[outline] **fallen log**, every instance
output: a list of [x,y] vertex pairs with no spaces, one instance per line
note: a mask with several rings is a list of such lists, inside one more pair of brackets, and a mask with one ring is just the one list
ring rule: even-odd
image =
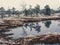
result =
[[21,19],[26,19],[22,21],[27,22],[38,22],[48,20],[60,20],[60,17],[53,17],[49,16],[47,17],[35,17],[31,18],[33,17],[27,18],[29,17],[23,18]]

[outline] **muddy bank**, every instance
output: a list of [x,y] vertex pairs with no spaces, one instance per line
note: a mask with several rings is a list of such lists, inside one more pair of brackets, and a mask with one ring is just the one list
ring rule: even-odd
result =
[[60,17],[55,16],[51,17],[53,16],[49,16],[45,17],[22,17],[23,20],[24,18],[23,22],[38,22],[48,20],[60,20]]
[[0,30],[10,29],[11,28],[15,28],[23,25],[24,23],[18,20],[2,20],[0,23]]
[[21,38],[20,44],[23,45],[33,45],[37,43],[60,43],[60,35],[48,34],[44,34],[46,35],[35,36],[37,37],[31,37]]
[[5,43],[4,42],[7,44],[14,45],[33,45],[37,43],[60,43],[60,35],[48,34],[44,34],[46,35],[34,36],[36,37],[30,36],[28,36],[24,38],[24,37],[14,40],[8,40],[8,41],[3,39],[3,42],[1,42],[2,40],[2,39],[1,37],[0,41],[1,39],[0,43]]
[[57,17],[53,16],[55,17],[48,16],[46,17],[26,17],[14,18],[9,18],[11,19],[8,18],[4,19],[0,19],[0,26],[1,28],[0,29],[10,28],[15,27],[21,26],[25,23],[32,22],[38,22],[48,20],[60,20],[60,17]]

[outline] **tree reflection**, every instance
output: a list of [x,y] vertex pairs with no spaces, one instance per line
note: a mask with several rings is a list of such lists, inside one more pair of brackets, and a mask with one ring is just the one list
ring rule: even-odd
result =
[[31,23],[23,25],[27,28],[28,26],[30,29],[31,32],[34,28],[35,30],[36,31],[39,33],[41,29],[40,30],[41,26],[37,23]]
[[51,21],[45,21],[44,23],[47,28],[49,28],[51,24]]
[[23,25],[27,28],[28,24]]
[[40,24],[36,23],[36,25],[35,30],[39,33],[41,29],[40,28],[42,27],[38,25]]
[[32,31],[35,26],[35,24],[34,23],[30,23],[28,26],[30,27],[30,31]]
[[23,31],[22,35],[25,36],[27,36],[27,32],[25,30],[24,26],[22,26]]

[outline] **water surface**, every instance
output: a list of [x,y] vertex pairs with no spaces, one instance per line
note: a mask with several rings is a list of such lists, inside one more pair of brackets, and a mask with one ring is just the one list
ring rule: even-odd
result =
[[[60,20],[50,20],[46,21],[36,22],[32,23],[34,22],[28,23],[23,24],[23,26],[11,29],[8,30],[10,31],[6,30],[8,31],[4,31],[5,36],[6,34],[10,34],[9,35],[5,37],[12,37],[13,39],[17,39],[21,37],[25,37],[29,35],[33,35],[33,36],[37,35],[41,35],[49,33],[58,34],[56,33],[60,34]],[[2,32],[3,32],[3,31],[2,30]],[[12,35],[12,33],[13,33],[13,34]],[[2,35],[3,35],[3,34],[2,33]]]

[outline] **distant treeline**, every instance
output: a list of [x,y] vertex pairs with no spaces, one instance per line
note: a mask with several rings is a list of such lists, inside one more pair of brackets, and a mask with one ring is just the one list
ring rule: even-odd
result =
[[60,8],[59,8],[56,10],[51,9],[49,6],[50,5],[47,5],[43,8],[45,9],[40,9],[40,5],[37,4],[33,9],[31,5],[30,5],[28,10],[25,6],[24,9],[20,11],[15,9],[14,7],[11,9],[5,10],[4,7],[1,7],[0,10],[0,14],[2,17],[7,14],[9,16],[14,15],[18,15],[19,17],[20,14],[24,14],[25,16],[32,15],[30,16],[34,15],[38,16],[38,14],[50,15],[56,13],[60,13]]

